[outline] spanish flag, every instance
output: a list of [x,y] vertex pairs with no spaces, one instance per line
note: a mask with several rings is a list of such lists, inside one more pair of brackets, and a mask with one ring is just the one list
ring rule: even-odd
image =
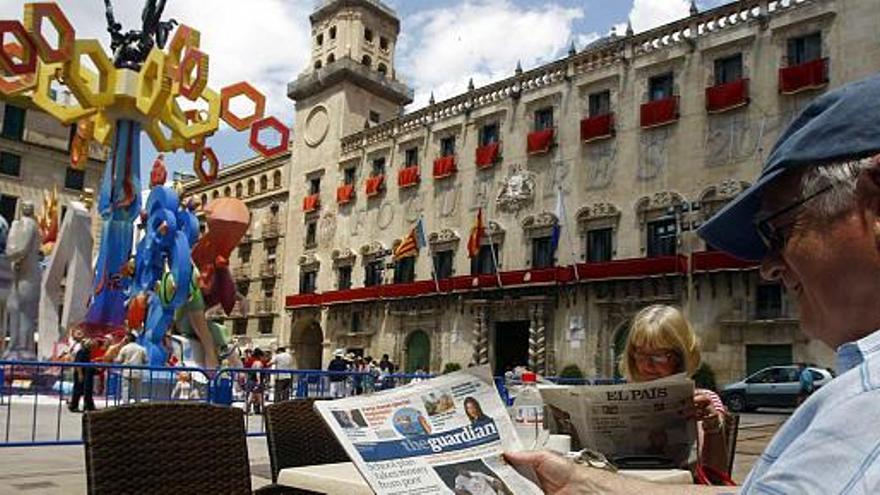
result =
[[480,248],[482,238],[485,232],[485,228],[483,222],[482,209],[481,207],[478,211],[475,222],[471,230],[467,245],[468,251],[468,256],[472,258],[478,255]]
[[427,244],[424,232],[424,228],[420,217],[415,226],[402,240],[398,247],[394,250],[393,257],[394,261],[398,261],[403,258],[417,256],[420,248],[425,246]]

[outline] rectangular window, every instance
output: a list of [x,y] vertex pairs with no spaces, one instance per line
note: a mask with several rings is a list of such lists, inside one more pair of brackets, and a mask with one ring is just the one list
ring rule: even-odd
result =
[[258,326],[258,330],[260,334],[264,335],[273,334],[273,318],[260,318]]
[[602,262],[611,261],[613,252],[612,245],[613,228],[603,228],[601,229],[595,229],[587,231],[587,262]]
[[380,36],[380,49],[384,51],[387,51],[389,47],[389,43],[387,38],[383,37]]
[[276,261],[277,251],[277,247],[274,245],[270,246],[267,246],[265,250],[266,252],[267,263],[274,264]]
[[761,284],[757,286],[756,295],[756,319],[762,320],[776,319],[782,317],[782,288],[780,284]]
[[233,325],[233,331],[234,335],[247,335],[247,325],[248,321],[245,319],[237,319],[239,320],[234,320]]
[[370,111],[369,114],[369,121],[373,124],[379,124],[381,119],[380,113],[379,113],[375,111]]
[[373,40],[373,32],[370,28],[365,28],[364,33],[364,39],[368,42],[372,42]]
[[16,177],[20,177],[20,173],[21,157],[16,154],[5,152],[0,152],[0,174]]
[[554,122],[553,107],[545,107],[534,112],[534,131],[540,131],[549,129],[554,127]]
[[373,286],[381,285],[383,280],[384,263],[384,259],[377,259],[367,263],[365,267],[365,279],[364,286],[368,287]]
[[647,226],[647,257],[653,257],[675,255],[677,251],[677,237],[676,222],[674,218],[672,219],[666,219],[649,222]]
[[673,96],[673,85],[674,81],[673,74],[671,72],[655,76],[649,79],[649,101],[663,100]]
[[85,175],[85,170],[78,170],[71,168],[67,168],[65,178],[65,188],[67,189],[81,191],[84,189]]
[[451,278],[453,274],[454,260],[454,251],[450,250],[436,252],[434,255],[434,268],[436,271],[436,277],[439,279]]
[[362,328],[361,322],[362,320],[362,313],[359,311],[352,311],[352,317],[350,329],[350,333],[357,333],[361,332]]
[[607,90],[590,94],[588,98],[589,113],[589,117],[594,117],[608,114],[611,112],[610,99],[610,90]]
[[345,266],[341,266],[337,268],[337,286],[338,290],[347,290],[351,288],[352,284],[352,267],[349,265]]
[[548,235],[547,237],[532,238],[532,268],[543,268],[552,267],[554,264],[554,256],[552,242],[552,238]]
[[440,142],[440,148],[441,156],[450,156],[455,154],[455,136],[449,136],[441,139]]
[[320,194],[320,187],[321,179],[317,177],[309,179],[309,195]]
[[349,185],[353,185],[355,182],[356,171],[354,167],[344,169],[344,184]]
[[406,167],[418,165],[418,147],[413,147],[405,150],[405,160],[404,164]]
[[410,256],[399,260],[395,263],[394,274],[394,283],[407,283],[415,281],[415,257]]
[[2,136],[9,139],[20,141],[24,138],[23,137],[25,126],[25,122],[26,110],[17,106],[6,103],[3,119]]
[[499,142],[499,127],[498,123],[491,123],[483,126],[480,131],[479,140],[479,145],[484,146],[489,144]]
[[493,255],[493,249],[496,256],[498,256],[497,245],[484,245],[481,246],[477,256],[471,259],[471,271],[472,275],[485,274],[494,274],[496,271]]
[[714,60],[715,76],[715,85],[720,85],[734,82],[743,78],[743,72],[742,53],[727,57]]
[[331,40],[335,40],[336,38],[337,30],[336,26],[331,26],[329,30],[329,36]]
[[306,249],[314,248],[317,247],[317,222],[312,221],[308,223],[306,227],[306,234],[305,245]]
[[821,32],[817,32],[808,35],[789,39],[787,43],[787,57],[789,66],[793,66],[798,65],[818,59],[822,57],[822,47]]
[[243,246],[239,246],[238,251],[239,249],[239,256],[242,264],[250,263],[251,256],[251,252],[250,245],[247,246],[249,247],[245,248]]
[[10,226],[15,218],[17,202],[18,198],[16,197],[3,194],[0,194],[0,213],[4,218]]
[[323,45],[323,41],[324,39],[323,34],[318,34],[316,38],[316,42],[318,46],[319,46]]
[[386,174],[385,173],[385,165],[386,161],[385,157],[380,157],[372,160],[372,176],[382,175]]
[[306,271],[301,271],[300,277],[299,292],[302,294],[312,294],[316,292],[317,278],[318,272],[314,270],[310,270]]

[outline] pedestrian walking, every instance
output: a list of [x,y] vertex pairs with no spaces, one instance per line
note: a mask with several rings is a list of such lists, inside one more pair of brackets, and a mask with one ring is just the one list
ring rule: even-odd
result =
[[345,372],[348,371],[348,365],[344,358],[345,354],[344,349],[337,349],[334,353],[334,357],[328,365],[327,369],[330,373],[329,382],[330,380],[330,395],[334,398],[339,398],[345,396],[345,390],[346,378]]
[[280,402],[289,400],[292,380],[292,373],[286,373],[284,371],[293,370],[293,356],[291,351],[284,347],[281,347],[276,350],[276,354],[272,358],[269,363],[272,368],[276,370],[275,381],[274,402]]
[[73,392],[67,408],[72,412],[80,412],[79,405],[81,397],[83,400],[83,407],[85,411],[96,410],[93,399],[95,368],[91,366],[91,353],[95,343],[90,339],[84,337],[79,348],[74,357],[74,361],[80,365],[75,368],[75,378]]
[[799,383],[800,387],[798,399],[798,405],[804,402],[814,391],[814,377],[811,371],[805,364],[801,364],[799,368]]
[[[132,367],[145,366],[147,362],[147,358],[146,349],[137,342],[137,337],[132,333],[127,333],[125,337],[125,343],[117,355],[114,361],[119,364]],[[122,370],[124,382],[123,396],[127,402],[138,402],[141,398],[141,387],[143,375],[143,369],[127,368]]]

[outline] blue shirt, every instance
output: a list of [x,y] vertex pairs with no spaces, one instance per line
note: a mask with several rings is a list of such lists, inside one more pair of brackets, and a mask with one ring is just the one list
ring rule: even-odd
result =
[[757,461],[741,490],[741,494],[880,494],[880,330],[860,340],[842,345],[837,352],[839,376],[821,388],[799,407],[779,431]]
[[813,391],[814,385],[814,379],[812,373],[808,368],[804,368],[800,373],[799,378],[801,392],[805,392],[809,393]]

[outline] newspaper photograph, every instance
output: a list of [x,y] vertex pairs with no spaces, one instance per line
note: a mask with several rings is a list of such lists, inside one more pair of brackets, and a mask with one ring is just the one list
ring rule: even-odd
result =
[[514,470],[502,457],[502,452],[520,450],[521,446],[512,423],[496,389],[488,366],[471,368],[410,385],[365,396],[358,396],[330,401],[316,401],[315,406],[371,488],[379,495],[415,494],[500,495],[538,494],[543,493],[534,483]]
[[650,382],[616,385],[589,385],[540,387],[541,394],[547,406],[552,431],[572,435],[572,444],[599,451],[612,460],[633,456],[650,456],[667,459],[676,466],[686,465],[696,437],[695,423],[686,419],[682,413],[685,407],[693,401],[694,382],[681,374]]

